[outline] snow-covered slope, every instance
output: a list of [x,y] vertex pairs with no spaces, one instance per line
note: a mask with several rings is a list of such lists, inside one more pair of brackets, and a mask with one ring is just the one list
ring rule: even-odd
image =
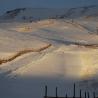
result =
[[67,10],[65,9],[54,9],[48,8],[50,9],[46,8],[19,8],[21,9],[16,9],[11,11],[7,11],[2,17],[1,15],[1,19],[7,20],[11,20],[9,19],[16,21],[20,21],[23,22],[21,21],[30,22],[42,19],[54,18],[56,15],[61,15]]
[[[70,75],[72,77],[73,75],[77,76],[81,78],[81,68],[83,66],[85,66],[86,69],[86,62],[87,64],[87,71],[89,67],[89,66],[95,63],[93,61],[94,57],[97,53],[98,41],[98,37],[95,32],[91,31],[93,33],[91,34],[89,33],[91,29],[87,29],[82,26],[83,21],[75,20],[74,23],[71,23],[71,21],[59,20],[46,20],[35,23],[20,23],[20,25],[14,22],[12,27],[10,22],[8,25],[5,23],[0,24],[1,28],[0,31],[0,46],[1,60],[4,59],[9,58],[15,54],[16,53],[23,50],[38,49],[45,46],[49,44],[51,44],[51,47],[49,47],[49,51],[42,52],[42,53],[40,54],[44,56],[36,62],[30,62],[30,66],[29,64],[25,65],[28,67],[26,67],[25,66],[21,68],[18,69],[20,70],[16,70],[15,73],[20,74],[22,73],[22,75],[29,74],[33,75],[38,73],[36,73],[38,69],[43,68],[38,72],[40,72],[39,76],[42,72],[44,74],[41,75],[46,75],[46,73],[49,74],[48,71],[49,67],[54,73],[54,69],[57,68],[59,71],[61,67],[61,69],[66,70],[66,76],[67,74]],[[73,71],[75,70],[75,72],[69,73],[70,67],[67,68],[67,66],[76,66],[80,68],[80,69],[76,69],[76,67],[75,68]],[[1,69],[3,68],[4,70],[5,72],[5,68],[8,70],[9,70],[9,66],[12,66],[11,63],[8,67],[8,63],[4,64],[5,67],[2,67],[2,65],[1,64]],[[87,63],[85,60],[87,57],[89,61]],[[30,69],[34,69],[34,70],[30,72],[28,66]],[[32,68],[34,64],[35,67],[35,64],[37,68]],[[63,74],[64,74],[62,70],[59,72]],[[84,71],[84,75],[83,78],[86,74]],[[79,74],[77,74],[77,71],[79,71]],[[4,25],[6,26],[3,30]],[[38,58],[41,56],[39,54]],[[88,57],[91,55],[92,55],[92,57]],[[54,62],[57,60],[59,62]],[[12,63],[14,64],[13,62],[9,62]],[[86,25],[87,26],[89,27],[90,26]],[[70,59],[70,60],[67,59],[71,58]],[[82,60],[83,58],[83,61],[80,61]],[[18,66],[17,65],[17,64],[14,65]],[[12,67],[11,67],[12,69],[14,68]],[[52,73],[53,72],[49,73],[52,74]],[[72,62],[69,61],[71,60]],[[25,67],[25,70],[22,69],[24,69]],[[34,72],[33,74],[31,73]],[[87,75],[89,74],[88,72]],[[83,63],[84,61],[84,65]],[[53,66],[53,70],[52,68]],[[35,69],[35,73],[34,71]],[[68,70],[68,74],[67,72]]]
[[93,6],[89,6],[76,8],[69,8],[71,9],[61,8],[63,9],[57,8],[58,9],[54,8],[19,8],[14,10],[8,11],[3,15],[2,15],[0,19],[1,19],[2,22],[2,19],[7,21],[11,20],[10,23],[12,20],[15,21],[26,22],[30,22],[38,20],[53,18],[62,18],[60,19],[65,18],[75,18],[86,17],[87,19],[95,16],[95,17],[98,16],[98,10],[97,12],[98,6],[94,5]]
[[[69,87],[69,90],[67,90],[69,95],[73,94],[69,91],[72,87],[71,83],[76,82],[80,88],[90,90],[90,92],[95,90],[97,95],[98,88],[97,90],[96,86],[98,85],[98,78],[97,80],[98,72],[98,35],[97,28],[98,24],[96,20],[97,20],[97,13],[95,10],[91,10],[92,8],[94,9],[98,7],[93,6],[95,7],[88,8],[88,10],[84,11],[82,15],[80,9],[84,9],[83,8],[75,9],[76,13],[71,10],[72,14],[69,15],[68,12],[67,13],[69,16],[69,19],[47,19],[47,16],[51,16],[52,11],[51,10],[48,14],[47,10],[40,18],[43,17],[44,20],[42,20],[35,22],[24,22],[26,23],[19,22],[24,14],[25,15],[29,15],[31,14],[26,14],[26,12],[30,13],[31,11],[32,10],[35,16],[32,16],[38,18],[40,10],[38,9],[34,10],[30,9],[23,9],[13,12],[14,11],[8,12],[6,13],[3,18],[7,19],[8,21],[0,23],[0,95],[4,98],[36,98],[42,98],[44,95],[43,87],[47,84],[50,87],[49,92],[50,95],[54,95],[53,90],[55,86],[59,86],[61,91],[58,95],[65,96],[65,87]],[[86,15],[92,15],[92,19],[88,19],[84,17]],[[79,18],[71,19],[70,20],[71,15],[73,17],[76,15]],[[15,15],[12,19],[9,15],[14,13]],[[9,18],[10,17],[10,23],[8,18]],[[47,9],[43,9],[44,11]],[[59,9],[58,12],[60,11]],[[63,9],[62,12],[64,11]]]

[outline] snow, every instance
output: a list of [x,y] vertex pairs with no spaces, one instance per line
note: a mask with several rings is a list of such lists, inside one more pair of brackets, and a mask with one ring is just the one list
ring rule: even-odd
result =
[[[73,23],[71,19],[46,19],[35,22],[22,22],[11,20],[13,22],[4,22],[4,21],[0,23],[0,60],[7,60],[12,57],[20,51],[22,51],[30,49],[39,50],[44,47],[48,45],[50,45],[50,46],[41,51],[34,51],[26,53],[23,54],[8,62],[7,62],[0,64],[0,96],[2,96],[2,98],[35,98],[42,98],[44,95],[44,86],[47,84],[49,87],[49,95],[54,95],[53,90],[57,86],[59,87],[60,91],[59,95],[64,96],[65,96],[65,91],[66,87],[70,88],[67,90],[69,95],[73,95],[72,94],[70,90],[71,89],[74,82],[75,82],[79,85],[78,90],[80,86],[80,88],[90,90],[90,92],[96,89],[96,93],[98,90],[94,84],[95,82],[97,86],[98,66],[98,36],[96,33],[95,34],[98,23],[92,19],[86,20],[83,15],[83,17],[79,18],[75,18]],[[32,9],[28,9],[30,14]],[[78,9],[73,9],[77,11]],[[37,12],[36,9],[35,12]],[[23,11],[22,14],[24,13]]]

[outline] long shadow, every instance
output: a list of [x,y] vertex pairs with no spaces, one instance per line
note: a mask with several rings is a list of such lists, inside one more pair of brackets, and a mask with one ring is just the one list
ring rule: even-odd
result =
[[[71,45],[75,45],[82,46],[89,48],[98,48],[98,44],[94,44],[86,43],[75,41],[69,41],[62,38],[63,39],[59,38],[50,38],[46,36],[42,36],[37,34],[33,34],[33,33],[29,35],[34,36],[45,39],[47,41],[48,41],[52,42],[50,41],[55,42],[59,44]],[[50,32],[49,31],[49,33],[50,33]]]
[[70,80],[66,80],[54,77],[55,78],[41,77],[20,77],[22,78],[15,76],[17,77],[8,77],[7,74],[0,74],[0,97],[3,98],[43,98],[45,90],[44,92],[44,86],[47,85],[48,85],[49,89],[48,94],[49,95],[55,96],[55,87],[57,86],[61,88],[58,90],[62,90],[60,92],[60,96],[63,96],[65,93],[65,91],[68,87],[69,89],[69,90],[66,91],[70,94],[71,93],[70,90],[70,88],[72,85],[70,87],[69,82],[72,84],[74,84],[69,81]]
[[[45,88],[44,88],[46,84],[48,87],[48,96],[55,96],[55,88],[57,85],[58,89],[58,96],[65,96],[67,92],[68,96],[73,96],[73,83],[75,82],[77,83],[76,86],[77,87],[76,92],[78,93],[76,93],[78,97],[79,91],[81,88],[78,84],[80,80],[69,79],[57,77],[44,77],[40,76],[40,77],[35,76],[29,77],[25,77],[13,76],[13,77],[5,75],[6,74],[0,74],[0,97],[3,98],[43,98],[43,97],[45,94]],[[85,92],[85,88],[83,92],[83,86],[82,88],[82,93]],[[88,84],[83,84],[86,85]]]

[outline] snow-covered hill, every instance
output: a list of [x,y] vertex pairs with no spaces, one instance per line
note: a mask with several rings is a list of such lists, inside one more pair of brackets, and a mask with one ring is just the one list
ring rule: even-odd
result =
[[60,18],[58,19],[67,18],[77,18],[84,17],[88,19],[89,18],[98,16],[98,10],[97,12],[98,6],[94,5],[93,6],[89,6],[76,8],[72,8],[68,9],[64,8],[60,9],[61,8],[54,9],[56,8],[19,8],[14,10],[8,11],[3,15],[0,17],[1,22],[2,21],[6,21],[4,20],[9,21],[11,22],[12,20],[15,21],[26,22],[30,22],[38,20],[49,19],[49,18],[53,19],[53,18],[57,19]]
[[[49,9],[17,9],[6,13],[1,17],[3,18],[1,23],[0,24],[0,96],[2,96],[2,98],[38,98],[42,98],[44,95],[44,85],[48,84],[49,88],[49,95],[54,95],[54,89],[55,85],[60,87],[60,91],[59,95],[64,96],[65,94],[65,87],[68,87],[69,89],[67,90],[69,95],[72,95],[70,88],[72,89],[72,83],[76,82],[79,88],[83,88],[82,89],[84,92],[86,88],[89,92],[96,91],[97,96],[98,94],[98,90],[96,87],[98,84],[98,78],[97,80],[98,72],[98,33],[97,28],[98,24],[97,19],[97,6],[89,6],[91,7],[86,7],[74,9],[66,10],[67,15],[66,13],[65,15],[65,10],[54,10],[49,11]],[[41,21],[32,22],[28,22],[27,20],[24,22],[20,22],[23,17],[24,15],[26,19],[28,17],[30,18],[33,14],[34,19],[38,20],[40,17]],[[51,17],[53,18],[58,13],[61,15],[56,19],[48,19],[46,18]],[[88,19],[89,15],[93,18]],[[64,19],[63,20],[62,15],[64,15]],[[4,22],[4,18],[6,21],[8,22]],[[73,20],[71,19],[74,18]]]

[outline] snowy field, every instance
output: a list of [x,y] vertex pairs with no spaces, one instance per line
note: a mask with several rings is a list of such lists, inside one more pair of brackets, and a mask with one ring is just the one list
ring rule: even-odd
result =
[[[44,94],[44,86],[48,84],[49,90],[49,95],[55,95],[55,87],[58,86],[59,88],[59,96],[65,96],[65,92],[66,90],[70,96],[74,82],[77,83],[77,89],[82,88],[84,92],[86,90],[85,89],[91,92],[95,90],[98,95],[98,88],[97,90],[98,82],[97,80],[98,72],[98,29],[97,31],[98,25],[97,16],[89,16],[90,11],[86,11],[88,12],[88,17],[86,16],[79,17],[80,13],[79,12],[78,18],[72,19],[73,18],[67,19],[46,19],[34,22],[23,22],[15,21],[20,17],[16,17],[16,19],[12,20],[4,21],[3,18],[0,24],[0,96],[2,96],[2,98],[43,98]],[[76,9],[75,9],[77,13],[78,13]],[[73,10],[70,11],[73,12]],[[64,9],[62,12],[63,13]],[[92,12],[92,8],[91,11]]]

